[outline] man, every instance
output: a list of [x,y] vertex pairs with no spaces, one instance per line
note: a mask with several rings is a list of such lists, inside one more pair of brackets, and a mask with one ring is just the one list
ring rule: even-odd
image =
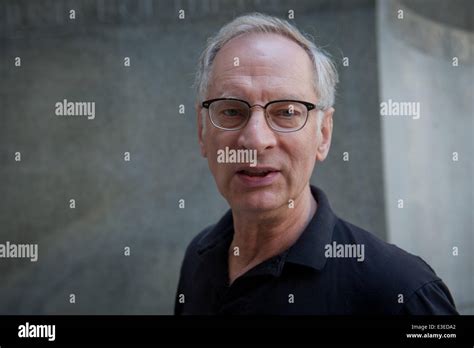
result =
[[[232,208],[218,223],[205,229],[189,244],[183,263],[176,297],[175,314],[456,314],[454,303],[448,289],[423,260],[381,240],[369,233],[338,218],[332,211],[324,192],[308,184],[316,162],[326,159],[331,143],[333,107],[337,73],[330,59],[294,27],[285,21],[258,13],[240,17],[223,27],[209,43],[202,55],[197,75],[198,101],[197,105],[199,142],[202,155],[206,157],[219,191]],[[257,161],[249,161],[253,152]]]

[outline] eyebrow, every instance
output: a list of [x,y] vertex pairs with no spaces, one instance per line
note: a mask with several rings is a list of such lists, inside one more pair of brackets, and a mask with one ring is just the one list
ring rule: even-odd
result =
[[[296,94],[281,94],[281,96],[277,98],[273,98],[270,100],[268,101],[275,100],[303,100],[304,98],[300,96],[294,95]],[[241,96],[234,94],[221,93],[218,97],[219,98],[230,98],[243,100],[248,101],[248,99],[242,96]]]

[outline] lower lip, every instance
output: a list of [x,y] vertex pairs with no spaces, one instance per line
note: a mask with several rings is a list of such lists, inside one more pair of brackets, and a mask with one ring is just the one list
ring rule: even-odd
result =
[[238,177],[241,183],[248,187],[257,187],[269,185],[273,183],[277,178],[280,173],[280,172],[276,171],[268,173],[266,176],[249,176],[245,174],[241,173],[237,173],[237,177]]

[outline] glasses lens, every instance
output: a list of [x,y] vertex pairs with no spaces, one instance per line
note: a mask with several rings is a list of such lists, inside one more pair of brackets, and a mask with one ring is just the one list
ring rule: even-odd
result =
[[273,128],[278,131],[290,131],[297,130],[304,126],[306,121],[308,112],[306,107],[304,104],[297,102],[276,102],[268,105],[267,110],[267,114],[272,127]]
[[249,115],[249,109],[248,105],[243,102],[239,101],[231,100],[220,100],[213,102],[210,106],[210,114],[212,122],[217,126],[222,128],[229,129],[238,129],[244,125]]

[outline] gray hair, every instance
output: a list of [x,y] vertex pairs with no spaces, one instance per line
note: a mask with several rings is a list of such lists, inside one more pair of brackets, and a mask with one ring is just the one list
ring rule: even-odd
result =
[[335,87],[338,81],[338,75],[335,67],[328,54],[317,46],[294,26],[285,20],[275,17],[258,13],[253,13],[238,17],[220,29],[218,33],[209,39],[206,48],[202,53],[199,62],[195,83],[198,104],[203,101],[206,97],[213,62],[218,52],[227,42],[236,37],[244,34],[255,33],[273,33],[281,35],[294,41],[302,47],[308,54],[313,64],[314,70],[313,86],[319,99],[318,105],[326,109],[333,106],[335,97]]

